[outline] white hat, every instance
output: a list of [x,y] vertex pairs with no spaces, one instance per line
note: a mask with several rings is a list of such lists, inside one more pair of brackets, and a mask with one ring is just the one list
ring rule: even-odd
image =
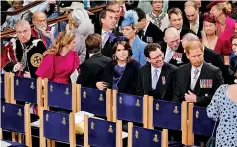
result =
[[75,22],[80,23],[83,21],[90,19],[89,18],[89,16],[86,10],[85,9],[77,8],[73,10],[72,14],[72,18]]
[[[84,6],[84,4],[80,2],[72,2],[70,7],[60,8],[63,10],[75,10],[77,8],[84,9],[85,11]],[[94,14],[86,10],[86,11],[89,15],[94,15]]]

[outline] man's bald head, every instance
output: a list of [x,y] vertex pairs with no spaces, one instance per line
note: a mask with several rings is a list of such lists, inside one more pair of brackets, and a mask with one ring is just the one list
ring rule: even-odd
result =
[[45,31],[47,26],[47,23],[46,18],[47,18],[45,13],[40,11],[36,11],[36,13],[35,11],[32,17],[32,21],[36,28],[37,29],[41,31]]
[[199,38],[197,38],[199,37],[192,33],[188,33],[184,35],[182,39],[182,44],[183,48],[185,48],[188,42],[193,41],[199,41],[200,42]]
[[165,32],[165,37],[175,36],[173,35],[177,36],[180,36],[180,34],[177,30],[177,29],[173,27],[170,27],[166,29]]
[[180,42],[180,34],[177,30],[176,28],[170,27],[171,28],[167,28],[165,32],[164,41],[167,43],[168,47],[172,49],[173,50],[177,50],[179,46]]
[[17,36],[21,43],[25,43],[29,41],[31,37],[31,28],[29,22],[25,20],[20,20],[16,25],[16,30]]

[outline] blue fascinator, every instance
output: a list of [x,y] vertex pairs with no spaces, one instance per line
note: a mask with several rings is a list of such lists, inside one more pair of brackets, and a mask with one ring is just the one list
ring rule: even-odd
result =
[[131,10],[127,11],[126,10],[124,17],[124,19],[121,24],[121,27],[135,25],[138,21],[138,16],[136,12],[137,11]]

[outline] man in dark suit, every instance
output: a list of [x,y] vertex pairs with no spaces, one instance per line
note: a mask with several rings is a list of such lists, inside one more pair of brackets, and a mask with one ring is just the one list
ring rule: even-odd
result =
[[185,100],[185,101],[194,103],[195,105],[200,106],[206,107],[210,102],[213,95],[219,86],[224,83],[224,79],[223,79],[221,70],[218,68],[212,65],[205,62],[204,59],[203,47],[200,41],[190,41],[185,47],[187,57],[190,61],[190,63],[182,66],[178,68],[176,75],[176,82],[174,94],[173,99],[175,101],[181,102]]
[[[216,52],[204,46],[203,45],[204,55],[204,60],[206,63],[210,63],[215,66],[221,69],[223,74],[224,65],[224,63],[223,59],[220,54],[216,53]],[[184,49],[186,45],[187,45],[189,41],[199,41],[199,40],[198,36],[195,35],[191,33],[189,33],[185,35],[182,39],[182,45]]]
[[116,16],[115,11],[108,9],[101,11],[99,18],[102,29],[100,30],[95,30],[96,33],[101,34],[102,38],[102,49],[101,53],[106,56],[111,58],[112,54],[111,49],[113,46],[113,41],[116,36],[120,36],[122,34],[115,30],[116,26]]
[[[183,22],[183,16],[182,11],[178,8],[171,8],[168,12],[169,22],[170,20],[170,26],[176,28],[180,34],[180,38],[182,38],[185,34],[190,33],[194,33],[195,35],[195,32],[190,29],[189,28],[189,27],[184,25]],[[165,30],[164,31],[165,33]]]
[[163,32],[154,24],[150,21],[146,19],[146,15],[144,11],[140,8],[135,8],[137,9],[133,9],[137,12],[138,18],[137,28],[139,31],[139,33],[138,34],[142,41],[146,42],[147,43],[157,43],[163,41]]
[[164,62],[164,56],[161,50],[161,48],[159,44],[153,43],[151,43],[146,46],[144,53],[149,64],[147,64],[142,67],[141,68],[139,72],[137,90],[137,95],[148,95],[152,96],[156,99],[168,100],[172,100],[173,91],[174,85],[174,74],[177,68],[173,65]]
[[164,42],[160,42],[161,48],[165,58],[164,61],[168,63],[172,64],[178,67],[189,62],[184,52],[184,50],[180,42],[180,38],[179,33],[176,28],[171,27],[167,29],[166,29],[165,33]]
[[201,38],[202,37],[201,32],[203,28],[203,24],[204,18],[202,13],[199,13],[199,10],[195,2],[191,1],[187,1],[184,6],[185,6],[185,9],[184,9],[186,17],[185,17],[184,21],[184,25],[188,27],[193,31],[194,31],[199,38]]
[[111,59],[101,54],[101,36],[98,34],[92,34],[87,37],[85,41],[86,47],[86,49],[89,54],[90,58],[84,62],[80,65],[80,74],[77,80],[77,83],[81,84],[83,87],[96,88],[96,82],[100,81],[103,74],[104,69],[107,64],[111,61]]

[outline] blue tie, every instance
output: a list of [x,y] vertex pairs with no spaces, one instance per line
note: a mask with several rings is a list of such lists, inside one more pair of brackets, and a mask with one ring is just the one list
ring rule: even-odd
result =
[[155,69],[153,74],[152,85],[152,89],[156,89],[156,87],[158,80],[158,71],[159,70]]

